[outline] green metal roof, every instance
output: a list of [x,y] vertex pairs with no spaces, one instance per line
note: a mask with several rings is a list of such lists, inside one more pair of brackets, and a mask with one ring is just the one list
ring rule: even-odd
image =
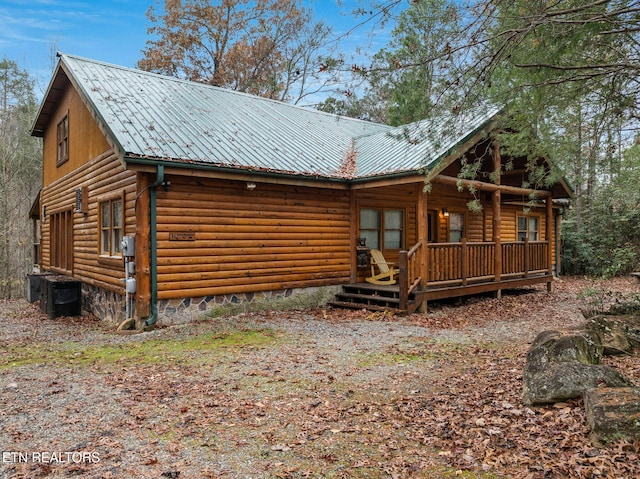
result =
[[348,179],[414,172],[434,164],[466,138],[488,123],[498,111],[493,109],[466,116],[456,115],[441,121],[420,122],[398,128],[330,114],[208,85],[186,81],[69,55],[61,54],[59,63],[32,130],[33,135],[42,134],[62,82],[60,74],[64,74],[79,91],[98,122],[118,148],[125,161],[157,161],[194,164],[202,167],[240,169],[273,173]]

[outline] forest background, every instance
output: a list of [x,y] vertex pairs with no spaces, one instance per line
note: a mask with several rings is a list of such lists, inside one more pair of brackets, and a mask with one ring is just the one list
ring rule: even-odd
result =
[[[342,6],[353,20],[353,28],[335,34],[332,25],[318,20],[308,2],[296,0],[168,0],[150,5],[146,47],[141,51],[137,68],[268,97],[337,114],[397,125],[432,117],[450,118],[465,110],[492,103],[506,108],[498,140],[506,153],[534,158],[544,155],[552,160],[573,187],[575,196],[562,218],[562,274],[621,275],[640,268],[640,145],[639,128],[640,0],[353,0]],[[28,213],[41,185],[41,142],[29,135],[39,104],[34,78],[13,59],[0,59],[0,299],[25,296],[25,276],[33,267],[33,229]],[[543,187],[557,180],[557,174],[546,174],[532,166],[523,173],[524,187]],[[371,52],[372,39],[383,32],[388,42]],[[461,175],[471,178],[478,174],[477,165],[467,164]]]

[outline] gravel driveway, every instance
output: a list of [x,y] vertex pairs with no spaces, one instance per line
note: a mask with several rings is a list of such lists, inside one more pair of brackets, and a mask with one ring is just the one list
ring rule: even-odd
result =
[[[0,478],[163,478],[432,477],[523,478],[572,477],[637,477],[640,467],[619,461],[612,450],[595,449],[589,445],[579,402],[532,410],[519,404],[521,373],[528,343],[543,329],[580,322],[580,309],[589,305],[577,294],[594,285],[588,280],[559,281],[555,295],[537,287],[524,294],[505,294],[502,300],[480,297],[434,305],[428,314],[399,318],[382,314],[325,309],[249,314],[130,334],[114,332],[92,317],[47,319],[36,306],[22,301],[0,302]],[[618,293],[603,295],[607,301],[638,292],[638,287],[626,279],[596,285]],[[622,367],[637,363],[637,357],[623,359]],[[632,444],[625,454],[635,454]]]

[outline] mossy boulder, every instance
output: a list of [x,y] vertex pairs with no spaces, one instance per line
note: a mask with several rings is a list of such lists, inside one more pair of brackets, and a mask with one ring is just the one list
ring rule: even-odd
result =
[[586,391],[584,397],[586,420],[591,429],[591,441],[595,444],[605,444],[612,441],[621,440],[640,440],[640,387],[625,387],[623,388],[599,388]]
[[604,351],[599,333],[591,329],[577,329],[544,331],[537,336],[528,353],[523,375],[523,402],[528,405],[552,403],[582,396],[587,390],[601,386],[616,387],[626,387],[632,385],[630,381],[613,368],[599,364]]

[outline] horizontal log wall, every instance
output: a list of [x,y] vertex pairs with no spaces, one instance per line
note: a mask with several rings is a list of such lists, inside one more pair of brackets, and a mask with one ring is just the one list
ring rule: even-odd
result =
[[[449,238],[448,219],[442,215],[445,208],[448,213],[459,213],[465,215],[465,232],[468,241],[480,242],[485,241],[485,226],[484,228],[486,209],[490,208],[490,204],[483,203],[483,211],[479,212],[471,212],[467,204],[475,198],[466,191],[458,192],[456,188],[437,184],[433,184],[427,200],[428,210],[437,212],[437,221],[438,229],[435,238],[436,242],[448,242]],[[481,197],[485,197],[483,193],[480,193]]]
[[166,177],[172,183],[168,191],[158,189],[157,212],[158,244],[158,298],[163,299],[224,295],[329,285],[349,282],[350,271],[349,202],[348,192],[258,183],[254,190],[247,190],[245,182],[239,182],[178,177]]
[[[124,275],[124,267],[122,258],[105,258],[99,256],[98,219],[98,203],[101,198],[125,194],[125,235],[134,235],[136,229],[134,208],[135,196],[135,173],[124,170],[120,162],[112,150],[108,150],[69,174],[43,188],[41,195],[41,205],[46,207],[47,214],[67,210],[73,210],[73,276],[91,285],[124,294],[124,289],[120,280]],[[46,220],[42,225],[42,267],[46,270],[51,270],[50,220]],[[85,213],[75,212],[76,188],[86,187],[88,202]]]

